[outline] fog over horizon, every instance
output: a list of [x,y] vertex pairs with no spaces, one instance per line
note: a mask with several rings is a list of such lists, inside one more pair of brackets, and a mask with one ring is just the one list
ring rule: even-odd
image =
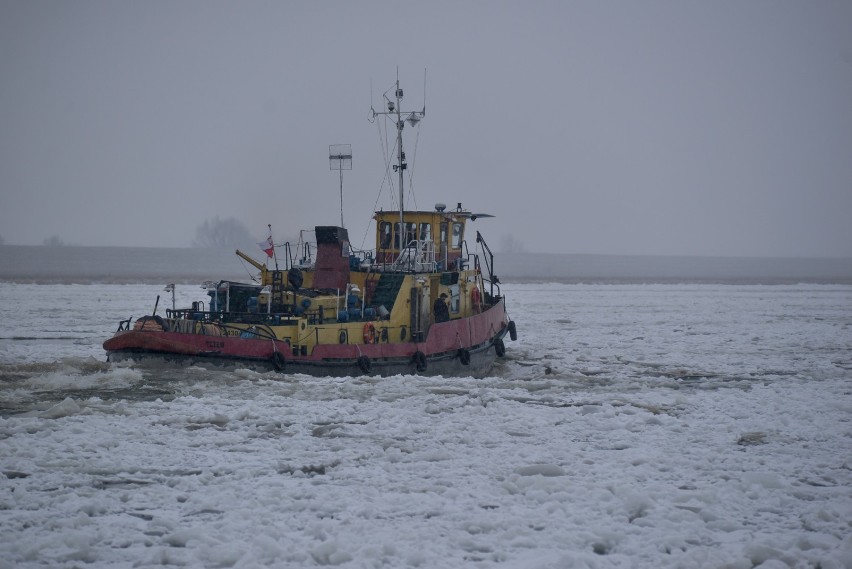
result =
[[205,220],[235,217],[260,242],[271,224],[277,241],[297,238],[299,230],[340,223],[339,175],[329,169],[329,144],[352,144],[353,170],[343,172],[345,223],[354,247],[373,247],[372,210],[396,208],[386,174],[381,142],[394,134],[381,119],[372,125],[367,119],[371,104],[382,111],[382,93],[392,88],[398,72],[407,112],[427,110],[419,127],[405,129],[406,151],[414,192],[406,207],[431,208],[437,201],[497,216],[473,222],[494,249],[511,247],[540,253],[746,257],[852,257],[852,3],[777,1],[690,3],[662,2],[341,2],[210,2],[0,1],[0,236],[7,245],[39,245],[47,240],[84,246],[189,247]]

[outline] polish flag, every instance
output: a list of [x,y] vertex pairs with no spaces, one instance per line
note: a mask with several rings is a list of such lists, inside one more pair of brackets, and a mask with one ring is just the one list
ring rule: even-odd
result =
[[268,238],[265,242],[259,242],[258,245],[267,255],[269,258],[273,257],[274,253],[274,246],[271,233]]

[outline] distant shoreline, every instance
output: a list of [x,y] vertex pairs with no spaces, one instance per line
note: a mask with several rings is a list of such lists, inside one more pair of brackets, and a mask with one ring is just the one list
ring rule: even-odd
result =
[[[852,284],[852,258],[771,258],[593,255],[525,253],[496,253],[495,272],[503,283],[626,284]],[[200,283],[207,280],[232,280],[248,282],[257,271],[235,255],[233,249],[94,247],[63,246],[59,247],[0,245],[0,282],[21,283],[91,284],[96,283],[119,284]],[[260,253],[254,256],[260,261],[264,255]]]

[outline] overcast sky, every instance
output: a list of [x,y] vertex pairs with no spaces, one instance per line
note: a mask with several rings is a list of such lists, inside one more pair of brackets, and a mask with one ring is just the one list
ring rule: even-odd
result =
[[510,235],[530,252],[573,253],[852,257],[852,1],[413,2],[21,1],[0,0],[0,234],[7,244],[40,244],[53,234],[74,245],[190,246],[198,224],[214,216],[239,218],[261,241],[270,222],[277,238],[292,237],[302,228],[339,223],[339,174],[329,170],[328,145],[352,143],[354,168],[344,173],[345,222],[354,246],[373,247],[371,213],[376,206],[392,209],[380,143],[384,127],[367,121],[372,96],[376,108],[398,74],[405,93],[404,110],[421,110],[426,96],[426,118],[406,141],[417,206],[424,208],[442,202],[496,215],[475,223],[495,249]]

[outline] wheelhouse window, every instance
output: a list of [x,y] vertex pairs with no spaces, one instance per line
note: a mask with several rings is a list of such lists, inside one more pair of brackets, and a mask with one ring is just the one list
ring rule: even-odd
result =
[[[410,242],[416,239],[416,231],[417,227],[416,223],[406,222],[405,225],[405,234],[403,240],[403,248],[408,246]],[[400,232],[399,228],[401,224],[397,223],[394,226],[394,245],[398,250],[400,247],[399,240]]]
[[463,231],[464,225],[461,223],[453,223],[452,230],[452,236],[451,247],[455,249],[460,248],[463,240]]
[[379,230],[380,232],[380,248],[385,249],[389,248],[391,245],[393,234],[392,228],[392,224],[388,222],[381,222]]
[[419,238],[422,241],[432,241],[431,228],[431,223],[420,223]]

